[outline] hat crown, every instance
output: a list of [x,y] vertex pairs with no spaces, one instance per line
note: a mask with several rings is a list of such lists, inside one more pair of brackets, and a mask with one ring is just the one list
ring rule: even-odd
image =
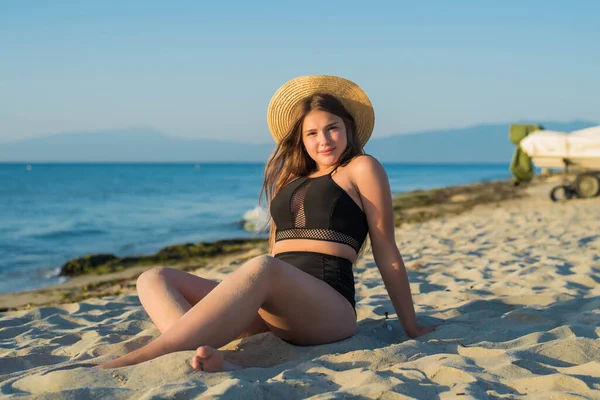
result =
[[356,135],[362,147],[366,144],[372,133],[375,119],[373,107],[369,98],[358,85],[351,81],[341,77],[325,75],[309,75],[295,78],[287,82],[278,89],[271,99],[267,113],[267,120],[270,132],[277,143],[281,141],[289,131],[294,121],[294,112],[299,103],[317,93],[329,94],[337,98],[354,118],[357,130]]

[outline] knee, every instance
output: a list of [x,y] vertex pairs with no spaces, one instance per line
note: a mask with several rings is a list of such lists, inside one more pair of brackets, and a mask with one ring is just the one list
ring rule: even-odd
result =
[[154,267],[142,273],[138,278],[136,282],[136,287],[138,291],[142,290],[147,287],[157,284],[161,284],[166,282],[170,268],[164,267]]

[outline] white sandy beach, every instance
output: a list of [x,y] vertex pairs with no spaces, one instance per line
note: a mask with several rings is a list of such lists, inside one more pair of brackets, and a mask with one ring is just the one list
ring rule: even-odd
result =
[[[313,347],[294,347],[267,333],[226,345],[227,359],[250,367],[239,372],[209,373],[192,370],[190,363],[194,351],[167,355],[149,362],[116,370],[96,370],[88,367],[149,343],[158,333],[134,294],[0,314],[0,397],[52,399],[110,398],[114,399],[213,398],[267,399],[400,398],[432,399],[439,398],[496,398],[559,399],[600,398],[600,198],[551,204],[547,185],[531,188],[532,198],[505,202],[500,206],[480,206],[465,214],[402,227],[397,232],[397,241],[408,268],[417,312],[422,323],[448,322],[435,332],[415,340],[404,335],[370,253],[358,262],[356,267],[358,327],[355,337],[339,343]],[[210,270],[197,270],[202,276],[220,279],[237,265],[224,265]]]

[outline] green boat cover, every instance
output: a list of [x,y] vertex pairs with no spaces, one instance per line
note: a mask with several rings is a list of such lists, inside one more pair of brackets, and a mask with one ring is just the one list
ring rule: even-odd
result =
[[511,172],[514,178],[514,182],[517,184],[530,181],[533,177],[533,166],[530,158],[520,147],[520,141],[531,133],[538,130],[542,130],[543,126],[532,124],[511,124],[509,130],[509,140],[518,147],[516,148],[514,153],[510,167]]

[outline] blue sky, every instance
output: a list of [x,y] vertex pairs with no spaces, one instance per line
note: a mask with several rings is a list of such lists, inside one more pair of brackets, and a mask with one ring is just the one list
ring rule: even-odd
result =
[[588,119],[600,122],[600,33],[597,18],[600,13],[600,2],[588,1],[356,1],[264,1],[192,2],[112,1],[84,2],[55,0],[51,2],[0,0],[0,142],[64,132],[143,127],[155,128],[173,136],[192,138],[208,137],[259,142],[270,141],[265,114],[270,97],[283,82],[300,75],[315,74],[339,75],[359,83],[371,98],[376,110],[375,137],[423,130],[497,122]]

